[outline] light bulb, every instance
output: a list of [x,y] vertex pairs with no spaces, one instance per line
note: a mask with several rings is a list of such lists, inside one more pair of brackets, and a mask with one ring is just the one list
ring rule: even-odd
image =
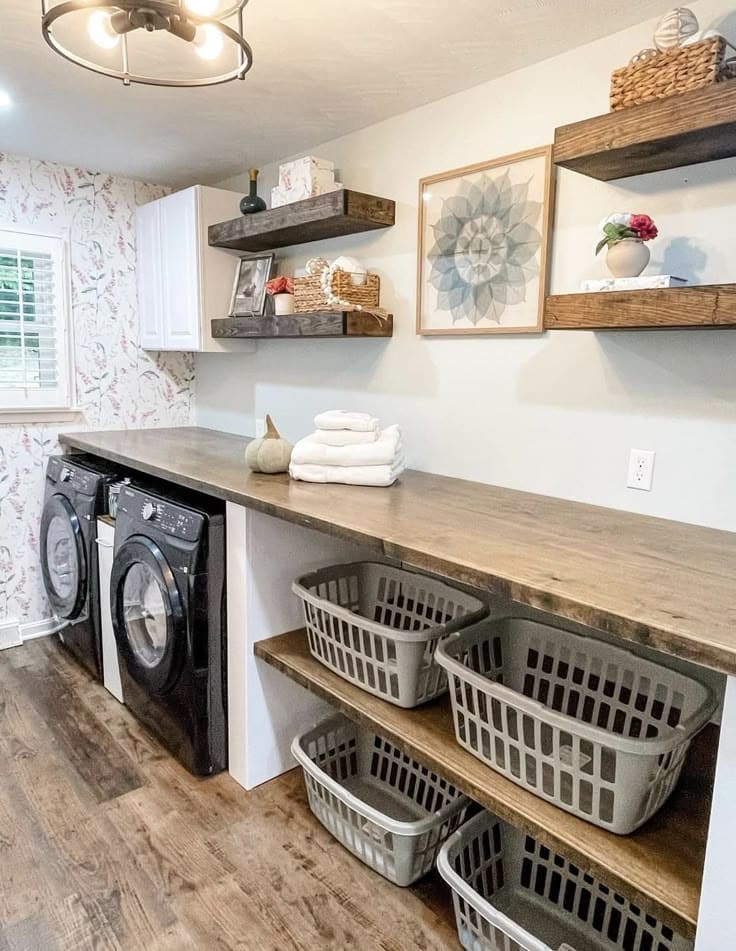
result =
[[87,30],[90,37],[96,44],[105,49],[113,49],[120,42],[120,35],[113,30],[110,14],[104,10],[98,10],[91,13],[87,25]]
[[218,4],[218,0],[185,0],[185,6],[193,13],[198,16],[207,17],[212,16],[216,11]]
[[221,33],[217,28],[210,24],[205,24],[198,27],[195,38],[193,42],[197,53],[202,59],[209,60],[215,59],[222,53],[223,47],[223,38]]

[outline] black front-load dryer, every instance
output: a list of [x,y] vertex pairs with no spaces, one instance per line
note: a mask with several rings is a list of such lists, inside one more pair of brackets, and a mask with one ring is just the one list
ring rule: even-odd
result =
[[124,486],[119,495],[110,594],[114,630],[120,658],[124,702],[134,715],[150,729],[190,772],[202,776],[227,768],[227,742],[224,592],[225,577],[224,505],[215,499],[166,491],[166,496],[132,486]]
[[96,518],[106,511],[106,491],[109,484],[120,478],[119,471],[104,462],[84,455],[50,456],[47,466],[40,542],[42,576],[48,599],[55,614],[65,625],[59,634],[63,644],[94,676],[101,680],[101,632],[96,535]]

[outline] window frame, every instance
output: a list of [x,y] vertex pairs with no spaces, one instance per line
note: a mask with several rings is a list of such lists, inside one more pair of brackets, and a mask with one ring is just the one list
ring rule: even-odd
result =
[[72,419],[77,415],[71,299],[70,243],[68,231],[54,232],[30,228],[0,221],[0,245],[26,250],[51,253],[54,263],[56,318],[56,354],[58,363],[57,386],[43,398],[40,390],[23,387],[12,388],[0,386],[0,424],[10,422],[39,421],[45,419]]

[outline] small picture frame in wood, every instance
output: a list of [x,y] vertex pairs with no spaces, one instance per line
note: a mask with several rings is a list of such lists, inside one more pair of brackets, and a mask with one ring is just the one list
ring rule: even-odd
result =
[[273,252],[245,256],[239,260],[233,288],[230,312],[230,316],[237,317],[263,314],[265,310],[266,298],[266,284],[270,278],[275,256]]
[[417,290],[417,334],[426,335],[542,333],[554,191],[554,171],[551,146],[544,146],[423,178],[419,185]]

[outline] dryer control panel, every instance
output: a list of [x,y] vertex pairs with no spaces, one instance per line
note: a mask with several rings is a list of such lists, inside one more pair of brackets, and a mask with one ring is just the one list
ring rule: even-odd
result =
[[101,477],[99,473],[91,471],[75,463],[72,456],[68,457],[51,457],[48,463],[46,479],[50,482],[67,486],[79,494],[84,495],[95,496],[99,487]]
[[155,526],[158,530],[174,537],[189,541],[195,541],[201,536],[205,520],[202,514],[139,489],[125,486],[121,491],[118,506],[119,511],[123,511],[130,517],[144,524]]

